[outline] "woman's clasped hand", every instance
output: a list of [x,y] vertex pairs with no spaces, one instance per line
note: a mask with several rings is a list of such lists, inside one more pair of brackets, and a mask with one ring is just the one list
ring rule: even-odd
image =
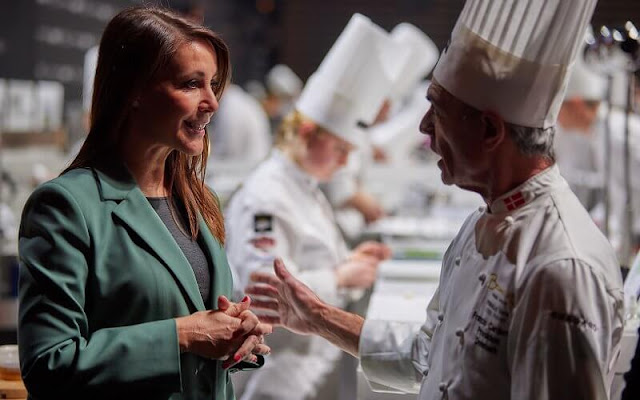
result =
[[228,368],[242,361],[257,362],[257,355],[266,355],[270,353],[270,349],[264,342],[264,336],[272,332],[271,325],[261,323],[256,315],[249,310],[251,302],[250,297],[245,297],[240,303],[233,303],[224,296],[219,296],[218,301],[218,309],[197,312],[188,316],[177,318],[176,323],[180,348],[181,352],[189,352],[208,358],[224,360],[223,367]]

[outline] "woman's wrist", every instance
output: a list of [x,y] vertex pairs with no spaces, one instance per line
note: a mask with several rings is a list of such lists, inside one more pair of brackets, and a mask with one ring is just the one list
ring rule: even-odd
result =
[[190,348],[190,334],[191,330],[188,327],[189,317],[180,317],[175,319],[178,341],[180,352],[183,353],[188,352]]

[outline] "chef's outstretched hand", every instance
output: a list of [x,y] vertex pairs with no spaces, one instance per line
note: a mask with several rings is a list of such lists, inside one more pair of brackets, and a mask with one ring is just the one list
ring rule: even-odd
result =
[[259,310],[267,310],[273,312],[266,315],[259,315],[261,322],[273,325],[280,325],[298,334],[310,334],[316,332],[315,325],[319,319],[318,315],[323,303],[312,290],[294,277],[286,268],[281,259],[275,259],[274,264],[275,274],[257,271],[251,274],[251,284],[245,288],[245,293],[259,297],[252,298],[251,308]]

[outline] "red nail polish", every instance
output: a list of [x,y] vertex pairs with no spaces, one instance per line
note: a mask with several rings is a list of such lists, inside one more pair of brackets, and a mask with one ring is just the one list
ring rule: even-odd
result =
[[244,299],[243,297],[242,302],[245,302],[249,300],[249,296],[244,296]]
[[234,357],[234,361],[237,362],[239,362],[242,358],[242,357],[240,354],[236,354]]

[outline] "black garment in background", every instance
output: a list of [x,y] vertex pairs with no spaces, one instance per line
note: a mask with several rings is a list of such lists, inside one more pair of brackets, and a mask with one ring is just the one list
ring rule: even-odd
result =
[[192,240],[187,228],[186,219],[186,211],[181,207],[176,207],[174,201],[174,207],[170,207],[167,197],[153,198],[147,197],[148,200],[168,229],[189,262],[194,272],[199,289],[201,295],[205,304],[209,304],[211,288],[211,271],[206,257],[201,247],[197,241]]
[[[625,374],[626,385],[622,395],[622,400],[636,400],[640,399],[640,348],[637,344],[634,358],[633,358],[631,367],[630,371]],[[638,333],[640,336],[640,327]]]

